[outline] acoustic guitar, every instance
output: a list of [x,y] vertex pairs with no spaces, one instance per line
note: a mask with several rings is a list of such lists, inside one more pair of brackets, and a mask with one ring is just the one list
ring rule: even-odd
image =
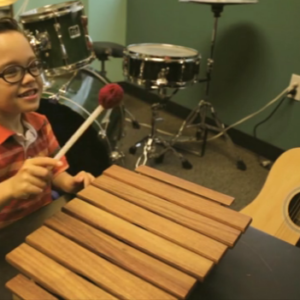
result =
[[300,148],[294,148],[285,152],[277,159],[272,167],[264,185],[257,197],[247,206],[241,210],[241,213],[252,217],[252,221],[251,226],[278,238],[291,244],[296,245],[300,237]]

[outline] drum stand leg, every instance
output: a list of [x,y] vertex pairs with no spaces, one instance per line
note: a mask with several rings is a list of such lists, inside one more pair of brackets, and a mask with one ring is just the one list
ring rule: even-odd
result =
[[[148,160],[149,159],[154,158],[157,163],[162,163],[164,158],[165,153],[170,151],[180,160],[183,168],[188,169],[192,169],[192,164],[180,153],[168,142],[161,137],[158,136],[156,127],[156,123],[163,119],[158,117],[158,111],[165,106],[165,101],[160,103],[156,103],[151,106],[152,113],[151,122],[151,133],[136,143],[134,146],[130,147],[129,152],[130,154],[134,155],[139,147],[141,147],[144,143],[143,151],[142,155],[138,159],[136,163],[136,168],[140,165],[146,165]],[[161,152],[157,152],[156,144],[164,148]]]
[[69,88],[71,85],[73,81],[76,77],[78,75],[78,71],[74,71],[73,75],[71,77],[65,84],[60,87],[59,91],[61,94],[65,94],[69,89]]
[[[184,129],[186,128],[197,127],[196,136],[194,139],[188,139],[189,142],[194,141],[198,141],[202,140],[201,152],[191,151],[185,148],[184,149],[185,151],[190,152],[197,155],[204,156],[208,139],[208,131],[211,131],[219,133],[225,129],[225,125],[220,121],[212,104],[202,99],[195,110],[191,112],[187,119],[183,123],[176,136],[172,143],[175,144],[177,139],[181,136]],[[228,134],[224,132],[224,136],[227,144],[230,148],[236,158],[237,168],[241,170],[246,170],[247,168],[245,163],[240,157],[232,140]],[[213,126],[206,123],[207,111],[210,111],[211,115],[216,126]],[[182,149],[180,142],[173,147]],[[199,117],[200,119],[199,123],[195,124],[194,123]]]
[[[225,125],[220,121],[212,104],[205,100],[201,100],[196,108],[194,109],[183,123],[177,134],[174,138],[172,144],[174,145],[182,134],[183,130],[190,127],[197,127],[196,138],[194,139],[188,139],[188,142],[194,141],[198,141],[203,137],[203,142],[201,151],[200,155],[204,156],[207,142],[208,130],[216,131],[217,132],[221,132],[225,129]],[[218,20],[223,10],[224,4],[212,4],[212,10],[215,19],[214,24],[212,35],[211,47],[210,52],[210,57],[207,63],[207,79],[205,80],[207,84],[206,87],[206,92],[205,99],[209,99],[210,83],[211,81],[214,62],[213,58],[217,34]],[[233,142],[229,135],[224,131],[224,136],[226,139],[227,143],[235,154],[237,164],[237,168],[241,170],[246,170],[247,168],[244,162],[239,156],[236,150]],[[217,127],[211,126],[206,123],[206,115],[209,108],[213,119]],[[187,150],[189,149],[184,149],[185,151],[190,152],[195,154],[199,154],[198,152],[192,151]],[[194,121],[200,118],[200,123],[194,125]],[[176,144],[176,148],[184,148],[181,146],[177,146]]]

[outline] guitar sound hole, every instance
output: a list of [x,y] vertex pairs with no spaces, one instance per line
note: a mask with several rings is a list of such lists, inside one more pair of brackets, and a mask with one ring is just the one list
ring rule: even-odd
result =
[[300,226],[300,193],[298,193],[292,198],[288,207],[289,215],[290,218],[295,225]]

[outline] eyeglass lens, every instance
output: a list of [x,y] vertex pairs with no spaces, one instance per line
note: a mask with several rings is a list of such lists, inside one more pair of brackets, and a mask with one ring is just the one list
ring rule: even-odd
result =
[[10,66],[3,71],[3,76],[6,81],[11,83],[15,83],[20,81],[23,79],[25,72],[26,69],[27,69],[30,74],[35,77],[39,76],[41,74],[42,70],[42,66],[41,62],[37,61],[33,61],[27,68],[24,68],[21,66],[16,65],[14,66]]

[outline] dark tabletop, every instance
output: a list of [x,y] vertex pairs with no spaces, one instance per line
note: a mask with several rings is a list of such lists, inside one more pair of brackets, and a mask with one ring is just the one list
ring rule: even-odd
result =
[[[240,239],[234,248],[227,251],[227,252],[219,264],[215,266],[203,283],[199,284],[191,294],[189,298],[192,300],[260,300],[283,300],[300,299],[300,249],[268,235],[251,227],[250,226]],[[71,197],[62,197],[46,207],[10,227],[0,231],[0,300],[10,300],[11,296],[4,286],[6,282],[17,274],[18,272],[5,261],[5,255],[24,241],[26,236],[42,225],[43,221],[48,218],[61,208]]]

